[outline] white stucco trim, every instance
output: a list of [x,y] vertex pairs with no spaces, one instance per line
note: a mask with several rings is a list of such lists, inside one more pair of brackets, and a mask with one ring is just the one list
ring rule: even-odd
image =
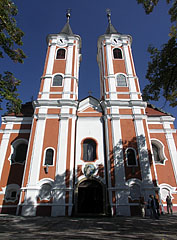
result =
[[[164,152],[165,147],[163,143],[159,140],[154,138],[151,138],[151,144],[152,144],[156,145],[159,149],[159,156],[161,161],[162,161],[164,162],[159,162],[159,163],[154,161],[155,164],[158,165],[165,165],[165,162],[168,160],[165,154],[165,150]],[[153,152],[152,150],[152,154],[153,156]]]

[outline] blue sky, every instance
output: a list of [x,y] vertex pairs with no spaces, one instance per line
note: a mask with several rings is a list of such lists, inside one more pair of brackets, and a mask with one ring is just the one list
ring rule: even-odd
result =
[[[63,1],[55,0],[15,0],[19,13],[16,18],[19,27],[25,32],[23,49],[27,56],[25,60],[24,64],[15,64],[7,57],[0,59],[0,72],[7,70],[12,71],[16,77],[22,81],[19,91],[20,97],[24,102],[30,101],[32,96],[36,99],[40,84],[40,77],[42,76],[47,46],[46,41],[46,34],[59,33],[66,22],[65,12],[67,8],[71,8],[71,16],[70,23],[73,33],[80,35],[82,39],[82,61],[80,66],[79,89],[79,99],[85,98],[88,94],[88,91],[92,91],[95,98],[100,98],[99,77],[99,69],[96,61],[97,49],[97,40],[99,36],[105,33],[108,24],[106,14],[106,8],[110,8],[112,13],[111,19],[114,26],[120,33],[129,34],[133,37],[132,49],[136,71],[140,83],[141,89],[148,83],[145,77],[149,55],[147,52],[148,45],[152,44],[157,47],[168,41],[168,36],[170,24],[170,19],[168,13],[168,6],[165,1],[160,1],[159,5],[152,14],[146,15],[142,6],[137,4],[136,0],[67,0]],[[163,109],[177,117],[177,110],[166,105]],[[158,107],[162,107],[165,101],[161,101],[153,103]],[[1,110],[0,114],[4,113]]]

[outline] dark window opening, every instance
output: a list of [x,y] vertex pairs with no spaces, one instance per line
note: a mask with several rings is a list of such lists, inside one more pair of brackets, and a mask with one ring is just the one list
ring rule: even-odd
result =
[[60,75],[55,75],[53,79],[53,86],[62,86],[63,77]]
[[121,49],[117,48],[116,47],[113,51],[114,59],[122,59],[123,57],[122,58],[122,53]]
[[14,161],[20,163],[22,163],[26,160],[27,146],[28,148],[27,144],[21,143],[23,144],[20,144],[16,147],[15,152],[15,156]]
[[128,149],[126,155],[127,153],[127,159],[128,165],[136,165],[136,158],[135,151],[132,149]]
[[46,150],[45,159],[45,165],[53,165],[53,161],[54,151],[53,149],[48,149]]
[[96,158],[96,142],[94,140],[90,139],[86,139],[85,141],[84,139],[83,146],[83,159],[86,161],[94,161]]
[[65,59],[65,49],[58,49],[56,59]]
[[57,52],[56,60],[57,59],[65,59],[65,49],[59,49]]
[[11,194],[11,199],[14,198],[15,200],[17,192],[16,191],[12,191]]
[[152,144],[152,148],[154,157],[154,161],[156,162],[160,162],[159,151],[158,147],[156,145]]

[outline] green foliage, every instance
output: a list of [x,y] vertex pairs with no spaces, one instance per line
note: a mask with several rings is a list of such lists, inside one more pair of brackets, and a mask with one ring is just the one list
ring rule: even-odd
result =
[[20,80],[18,80],[14,77],[12,73],[8,72],[4,72],[4,76],[3,77],[0,73],[0,110],[2,110],[1,106],[1,102],[2,104],[3,100],[6,100],[7,102],[6,107],[8,112],[19,112],[20,106],[21,108],[21,101],[22,100],[18,99],[17,87],[20,83]]
[[[24,35],[23,31],[19,28],[17,27],[15,18],[13,18],[17,15],[18,11],[17,8],[11,0],[0,0],[0,58],[3,58],[6,53],[14,63],[23,63],[23,59],[26,57],[22,49],[21,49],[16,46],[20,46],[23,44],[22,39],[23,35]],[[13,111],[18,112],[20,107],[20,100],[15,98],[17,98],[18,94],[16,93],[17,89],[16,87],[20,84],[20,81],[16,79],[15,78],[12,73],[11,73],[7,71],[4,76],[0,74],[0,104],[4,100],[8,101],[7,102],[6,106],[8,110],[9,111]],[[12,84],[11,88],[10,84]]]
[[175,39],[174,37],[169,40],[167,44],[164,44],[162,49],[160,51],[156,48],[149,46],[148,50],[151,55],[151,62],[148,63],[148,68],[146,76],[150,83],[144,88],[143,92],[143,96],[144,100],[153,100],[157,101],[160,97],[160,95],[164,95],[162,96],[171,104],[169,105],[173,107],[177,106],[177,100],[176,102],[177,94],[177,44]]
[[[147,101],[149,100],[153,100],[157,101],[161,95],[170,103],[170,106],[175,107],[177,104],[177,49],[177,45],[176,41],[177,37],[177,0],[166,0],[166,4],[171,4],[168,12],[170,16],[170,19],[172,24],[169,33],[170,39],[167,43],[163,45],[162,49],[158,50],[158,49],[149,45],[148,51],[151,55],[151,62],[148,63],[148,68],[146,76],[150,83],[144,88],[143,93],[143,99]],[[137,0],[137,4],[142,4],[145,10],[146,14],[150,14],[154,8],[158,4],[159,0]]]

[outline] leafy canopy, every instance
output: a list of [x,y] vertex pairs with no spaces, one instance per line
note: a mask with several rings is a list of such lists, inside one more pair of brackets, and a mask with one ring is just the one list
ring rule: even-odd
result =
[[[24,34],[23,31],[19,28],[17,27],[15,18],[13,18],[17,15],[18,11],[17,8],[14,3],[10,0],[0,0],[0,59],[4,58],[4,54],[7,54],[12,61],[16,63],[23,63],[23,59],[26,57],[22,49],[21,49],[17,47],[23,45],[22,38]],[[7,71],[3,73],[5,74],[0,74],[0,109],[3,109],[1,104],[5,99],[6,103],[6,107],[9,112],[18,112],[20,108],[21,102],[20,98],[19,100],[18,98],[17,87],[20,83],[20,81],[15,78],[11,72]]]
[[[150,83],[144,88],[143,92],[143,96],[144,100],[148,101],[149,100],[153,100],[158,101],[161,95],[170,103],[170,106],[175,107],[177,104],[177,40],[177,0],[166,0],[167,4],[171,6],[168,12],[170,16],[170,19],[172,24],[169,33],[170,38],[168,42],[162,46],[163,47],[159,50],[153,46],[149,46],[148,51],[151,55],[151,62],[148,63],[148,67],[146,77]],[[158,4],[159,0],[137,0],[138,4],[143,4],[146,14],[150,14],[154,8]]]

